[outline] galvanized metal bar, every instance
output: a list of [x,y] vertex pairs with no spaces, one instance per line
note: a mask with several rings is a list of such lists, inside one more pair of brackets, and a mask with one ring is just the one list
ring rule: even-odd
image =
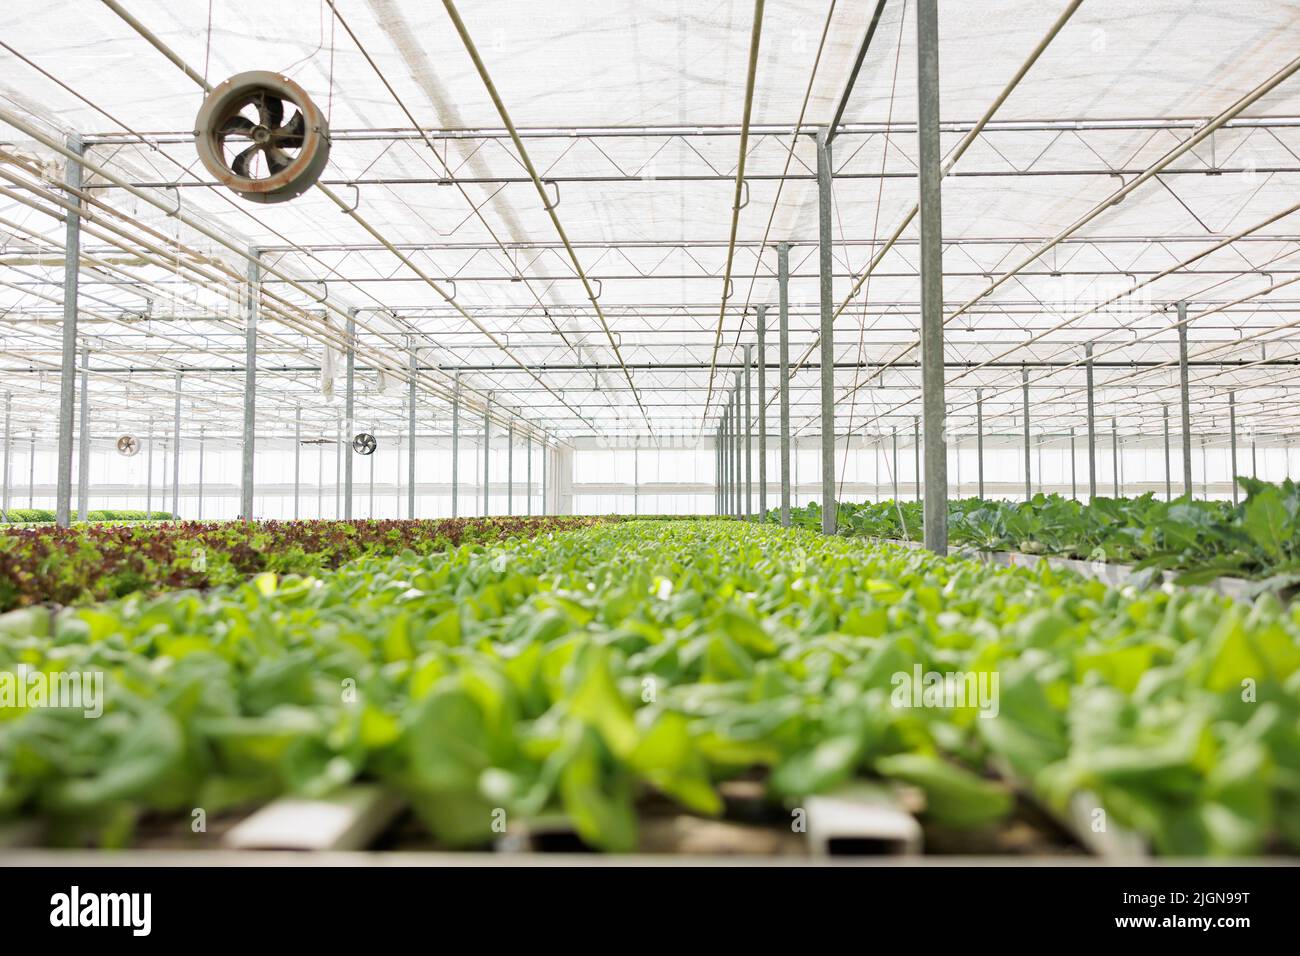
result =
[[89,349],[83,346],[79,388],[79,424],[77,477],[78,495],[78,521],[87,521],[89,506],[90,436],[88,390]]
[[12,414],[12,394],[7,392],[5,398],[4,441],[3,458],[3,488],[0,494],[0,519],[8,523],[9,517],[9,510],[11,474],[11,436]]
[[533,500],[532,468],[533,456],[533,437],[531,432],[528,433],[526,443],[526,485],[527,489],[526,504],[526,516],[532,516]]
[[154,471],[153,466],[153,420],[152,415],[148,421],[146,440],[146,513],[152,515],[152,496]]
[[747,519],[752,517],[753,499],[753,425],[752,402],[752,346],[746,343],[743,348],[744,364],[744,514]]
[[344,456],[343,449],[343,422],[341,417],[336,417],[335,463],[335,480],[334,485],[335,499],[334,519],[341,518],[342,510],[342,460]]
[[1075,430],[1072,425],[1069,429],[1069,439],[1071,470],[1071,499],[1076,501],[1078,497],[1077,474],[1077,459],[1075,441]]
[[1232,486],[1232,498],[1234,506],[1239,503],[1239,495],[1237,479],[1237,439],[1235,401],[1235,391],[1229,390],[1228,395],[1230,434],[1230,479]]
[[1113,416],[1112,421],[1112,447],[1114,490],[1115,497],[1122,497],[1122,483],[1120,470],[1119,447],[1119,440],[1117,426],[1117,421]]
[[181,425],[181,407],[182,385],[183,381],[181,373],[175,373],[174,399],[174,424],[173,428],[174,446],[172,465],[172,513],[176,518],[180,518],[179,505],[179,487],[181,448],[182,444]]
[[920,416],[914,416],[914,455],[915,497],[917,501],[921,501],[923,496],[923,484],[921,462],[921,443]]
[[791,493],[791,429],[790,425],[789,366],[789,302],[788,291],[789,269],[789,242],[778,243],[778,311],[779,365],[780,449],[781,523],[783,527],[790,527]]
[[28,509],[34,508],[35,468],[36,446],[36,432],[33,430],[30,441],[29,452],[29,488]]
[[1192,479],[1191,432],[1187,332],[1187,306],[1185,301],[1179,301],[1177,305],[1179,356],[1180,402],[1183,442],[1183,476],[1185,493],[1189,496],[1193,494]]
[[241,494],[240,519],[251,520],[254,513],[254,483],[256,408],[256,374],[258,310],[260,295],[260,253],[254,248],[247,267],[245,331],[245,368],[243,442],[241,461]]
[[976,388],[976,435],[977,465],[977,496],[983,500],[985,493],[984,470],[982,395],[982,388]]
[[80,244],[81,219],[80,215],[81,201],[78,195],[82,185],[83,168],[79,159],[84,153],[84,145],[80,136],[72,133],[67,140],[67,149],[77,157],[67,159],[64,179],[67,189],[67,200],[78,212],[69,212],[65,218],[65,235],[61,369],[60,374],[56,493],[56,524],[60,527],[68,527],[71,516],[77,345],[78,329]]
[[1097,497],[1096,464],[1096,436],[1093,356],[1093,343],[1086,343],[1085,350],[1087,417],[1089,496],[1090,502]]
[[369,473],[368,480],[368,518],[374,518],[374,480],[376,451],[368,456],[368,469]]
[[633,491],[634,505],[633,512],[634,516],[639,514],[639,447],[634,444],[633,451]]
[[1171,446],[1169,422],[1169,411],[1167,405],[1162,405],[1164,448],[1164,463],[1166,494],[1166,501],[1172,501],[1171,458]]
[[948,491],[944,346],[941,181],[939,58],[937,0],[917,0],[918,158],[920,265],[921,280],[920,357],[922,365],[922,413],[925,419],[924,540],[926,548],[937,554],[947,554]]
[[1252,435],[1251,447],[1252,477],[1258,479],[1258,473],[1256,451],[1256,440]]
[[834,333],[833,320],[835,304],[833,295],[832,218],[832,166],[827,127],[819,127],[816,136],[816,154],[818,185],[820,339],[820,352],[822,531],[831,536],[837,531],[837,507],[835,497],[835,414],[834,389]]
[[767,442],[766,413],[767,403],[766,380],[766,360],[765,333],[767,305],[758,305],[756,319],[758,362],[757,366],[758,456],[758,513],[760,522],[766,522],[768,518],[767,495]]
[[897,426],[892,427],[893,453],[893,466],[891,470],[893,481],[893,499],[896,503],[899,499],[899,455]]
[[323,494],[325,474],[324,469],[324,444],[323,439],[318,446],[318,470],[317,519],[321,519],[325,517],[324,512],[324,499]]
[[459,482],[459,443],[460,421],[460,372],[455,372],[453,386],[451,442],[451,514],[453,518],[458,516]]
[[353,516],[353,498],[354,454],[349,446],[355,432],[355,394],[354,390],[355,378],[356,308],[349,308],[346,326],[346,339],[345,416],[346,424],[344,436],[349,445],[343,453],[345,458],[344,473],[344,518],[350,520]]
[[301,468],[301,408],[296,408],[295,411],[293,485],[293,516],[296,521],[300,518],[300,490]]
[[548,512],[548,480],[549,468],[548,464],[549,452],[548,445],[544,437],[541,444],[541,481],[542,493],[541,512],[544,517]]
[[490,415],[493,396],[493,392],[488,392],[485,403],[483,425],[483,514],[486,518],[489,514],[490,462]]
[[196,520],[202,520],[204,481],[205,427],[200,424],[198,439],[198,478],[196,512]]
[[513,516],[513,460],[514,438],[514,418],[512,414],[507,427],[507,516]]
[[1022,406],[1023,428],[1025,500],[1028,501],[1032,499],[1031,481],[1032,483],[1030,448],[1030,417],[1029,394],[1029,378],[1027,369],[1022,367]]
[[412,343],[409,358],[410,364],[408,398],[409,407],[408,412],[408,496],[407,519],[416,518],[416,442],[418,351]]
[[734,481],[735,495],[735,516],[741,517],[747,514],[747,503],[742,500],[744,488],[743,482],[744,476],[743,468],[744,438],[742,399],[742,374],[738,369],[734,375],[734,386],[733,390],[735,433],[734,449],[735,453]]

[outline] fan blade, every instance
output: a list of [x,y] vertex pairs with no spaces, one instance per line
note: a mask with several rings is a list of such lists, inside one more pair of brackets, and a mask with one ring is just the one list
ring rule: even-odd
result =
[[277,147],[269,145],[265,147],[266,158],[269,172],[273,176],[285,169],[292,163],[292,159]]
[[254,144],[237,155],[231,164],[231,170],[238,176],[245,179],[252,178],[249,174],[249,164],[255,155],[262,147],[256,144]]
[[251,135],[255,125],[251,120],[239,114],[235,114],[226,121],[217,133],[223,137],[233,134],[238,134]]
[[303,144],[305,135],[305,121],[301,112],[296,112],[289,122],[275,131],[273,135],[281,147],[295,149],[301,148]]
[[256,103],[261,124],[269,129],[275,129],[281,126],[283,122],[283,103],[278,97],[264,92],[259,95]]

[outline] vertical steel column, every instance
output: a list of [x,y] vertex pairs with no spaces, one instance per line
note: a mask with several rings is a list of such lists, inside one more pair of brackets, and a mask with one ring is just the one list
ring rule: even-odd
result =
[[1097,497],[1096,469],[1096,442],[1095,409],[1093,351],[1093,343],[1086,343],[1085,348],[1088,450],[1089,497],[1090,502]]
[[300,518],[301,438],[301,408],[295,408],[294,442],[293,491],[293,516],[295,521]]
[[243,520],[251,520],[254,512],[254,480],[256,405],[256,368],[258,309],[260,294],[260,253],[253,248],[247,271],[247,290],[245,344],[245,370],[243,444],[241,463],[241,493],[240,516]]
[[1077,460],[1075,444],[1075,430],[1072,425],[1069,429],[1071,471],[1071,499],[1076,501],[1078,497],[1077,476]]
[[12,393],[6,393],[5,402],[3,465],[3,490],[0,496],[0,520],[7,522],[9,509],[11,473],[11,430],[12,408]]
[[743,478],[743,449],[744,433],[742,429],[742,377],[740,372],[736,371],[734,376],[733,397],[734,406],[733,411],[733,421],[735,425],[734,446],[734,470],[735,514],[738,518],[747,514],[747,502],[742,502]]
[[893,450],[893,459],[891,472],[893,480],[893,500],[898,503],[899,497],[899,460],[897,427],[893,426],[892,430]]
[[922,367],[922,411],[925,419],[924,534],[925,547],[936,553],[946,554],[948,541],[947,526],[948,494],[944,346],[941,186],[939,56],[937,0],[919,0],[917,9],[918,130],[920,265],[921,279],[920,356]]
[[1164,447],[1165,483],[1166,489],[1166,501],[1172,501],[1171,462],[1171,449],[1168,406],[1163,404],[1162,409]]
[[153,459],[153,420],[151,416],[148,421],[146,440],[147,451],[146,458],[146,513],[152,515]]
[[368,469],[369,473],[368,480],[368,518],[374,518],[374,482],[375,460],[377,453],[376,451],[368,456]]
[[176,518],[180,518],[179,507],[179,483],[181,448],[181,407],[182,377],[181,372],[176,372],[175,379],[174,427],[173,429],[175,446],[173,455],[172,486],[172,513]]
[[914,416],[914,464],[915,486],[915,497],[917,501],[921,501],[923,496],[923,485],[921,465],[921,445],[920,416]]
[[35,468],[36,446],[36,433],[33,429],[31,436],[29,450],[29,490],[28,509],[34,508]]
[[1190,403],[1189,396],[1188,346],[1187,339],[1187,309],[1185,300],[1177,303],[1179,356],[1180,394],[1181,417],[1183,438],[1183,473],[1185,493],[1190,497],[1193,492],[1192,481]]
[[744,363],[744,485],[745,492],[744,514],[747,519],[752,517],[753,497],[753,462],[752,458],[753,428],[751,375],[752,361],[752,346],[747,344],[743,347]]
[[1252,430],[1251,445],[1251,453],[1252,477],[1257,479],[1258,475],[1256,449],[1256,439]]
[[976,434],[977,440],[976,444],[977,454],[977,496],[983,500],[985,493],[983,447],[982,388],[976,388]]
[[548,487],[548,445],[544,436],[541,443],[541,488],[542,494],[541,513],[544,517],[548,512],[548,503],[547,499]]
[[88,387],[89,349],[83,346],[80,377],[78,459],[77,477],[78,493],[78,520],[86,522],[88,513],[90,457],[90,441]]
[[343,439],[343,422],[341,417],[337,417],[336,421],[335,462],[336,467],[334,488],[335,492],[335,502],[334,519],[340,518],[342,513],[342,479]]
[[408,519],[414,519],[416,515],[416,442],[418,351],[411,339],[409,360],[408,423]]
[[1229,391],[1228,395],[1229,405],[1230,435],[1230,479],[1232,486],[1232,498],[1234,506],[1239,503],[1239,497],[1237,479],[1237,442],[1235,400],[1235,391]]
[[729,505],[727,484],[729,479],[728,446],[729,439],[728,422],[730,411],[730,396],[720,410],[719,422],[720,442],[720,500],[721,514],[729,514]]
[[202,521],[203,494],[204,488],[204,436],[205,430],[203,425],[199,425],[198,450],[198,489],[196,511],[196,518]]
[[1122,497],[1122,491],[1119,462],[1119,443],[1117,427],[1117,419],[1112,417],[1112,460],[1114,487],[1114,494],[1116,498]]
[[767,522],[767,440],[766,417],[767,398],[765,378],[766,365],[765,332],[767,305],[758,305],[757,310],[757,338],[758,360],[757,368],[758,452],[758,491],[759,495],[758,510],[761,522]]
[[[356,324],[355,319],[357,308],[349,308],[347,313],[346,334],[347,346],[346,350],[345,415],[346,424],[344,436],[349,444],[355,433],[355,410],[354,393]],[[350,520],[353,516],[353,497],[354,457],[350,447],[345,447],[343,453],[345,458],[344,471],[344,518]]]
[[715,431],[714,442],[715,486],[714,503],[715,515],[721,515],[721,500],[720,496],[721,492],[720,484],[721,466],[721,426],[720,423]]
[[452,416],[451,449],[451,514],[453,518],[458,516],[459,476],[459,450],[460,412],[460,373],[456,372],[454,376],[453,389]]
[[492,398],[492,393],[488,392],[486,399],[484,411],[483,444],[483,513],[485,517],[489,515],[490,461],[490,417]]
[[789,243],[783,242],[778,244],[778,278],[779,300],[778,304],[780,443],[781,522],[783,527],[790,527],[791,493],[791,452],[789,383],[789,317],[788,313]]
[[1030,442],[1029,382],[1027,369],[1022,365],[1022,402],[1023,424],[1025,501],[1030,501],[1032,497],[1032,485]]
[[323,436],[318,445],[318,480],[317,509],[317,519],[324,519],[324,500],[323,493],[325,473],[324,470],[324,440]]
[[526,502],[526,515],[532,517],[532,501],[533,497],[532,474],[533,446],[533,436],[531,432],[527,435],[526,450],[526,485],[527,489]]
[[514,419],[513,414],[509,420],[507,432],[508,437],[507,446],[507,516],[513,516],[513,458],[514,436]]
[[633,487],[634,509],[634,515],[639,515],[639,448],[634,444],[633,451]]
[[[82,186],[82,166],[80,160],[69,158],[66,163],[65,178],[68,203],[74,208],[65,216],[65,240],[61,371],[60,375],[56,495],[56,522],[59,527],[66,527],[70,524],[71,511],[76,375],[77,325],[78,321],[81,209],[81,199],[75,194]],[[68,149],[79,157],[84,154],[84,145],[79,135],[68,136]]]
[[816,135],[819,229],[820,379],[822,521],[822,532],[831,536],[837,529],[837,507],[835,499],[835,472],[834,463],[835,441],[834,368],[832,221],[832,171],[828,129],[820,126]]
[[[163,506],[166,507],[167,499],[167,470],[168,442],[164,439],[162,445],[162,486],[160,490],[160,495]],[[170,516],[175,517],[174,508]]]

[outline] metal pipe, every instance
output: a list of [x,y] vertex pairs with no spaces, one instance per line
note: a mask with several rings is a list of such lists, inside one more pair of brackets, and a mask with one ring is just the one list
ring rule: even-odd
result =
[[549,452],[548,446],[545,438],[543,438],[541,452],[542,514],[547,515],[549,506],[548,503],[548,480],[549,468],[548,464]]
[[28,509],[34,508],[35,467],[36,445],[36,434],[33,429],[30,440],[29,453],[29,488]]
[[1093,344],[1090,342],[1085,344],[1086,388],[1088,451],[1089,497],[1090,502],[1097,498],[1096,465],[1095,394],[1094,389],[1093,364]]
[[1193,494],[1191,454],[1191,433],[1187,334],[1187,307],[1185,301],[1178,301],[1177,306],[1178,324],[1180,394],[1181,417],[1183,440],[1183,475],[1185,492],[1189,497]]
[[198,440],[198,489],[196,509],[196,520],[202,520],[204,481],[204,462],[205,444],[204,440],[205,430],[204,426],[200,424]]
[[1078,497],[1077,476],[1077,460],[1075,442],[1075,430],[1072,425],[1069,429],[1071,475],[1071,499],[1076,501]]
[[791,451],[789,373],[789,303],[788,290],[789,268],[789,242],[782,242],[777,245],[778,260],[779,382],[779,402],[781,509],[781,526],[790,527],[791,495]]
[[146,457],[146,513],[152,515],[153,463],[153,419],[151,415],[148,422],[148,431],[146,437],[147,452]]
[[834,535],[837,529],[837,510],[834,481],[835,423],[834,372],[832,218],[832,169],[827,127],[819,127],[816,136],[816,155],[818,182],[820,342],[821,448],[822,528],[823,534]]
[[324,444],[323,439],[318,446],[318,470],[317,519],[324,519],[324,499],[323,494],[325,473],[324,470]]
[[899,499],[899,466],[898,443],[897,426],[892,427],[893,451],[893,466],[891,470],[893,481],[893,499],[896,503]]
[[417,378],[418,350],[413,346],[409,350],[410,370],[408,397],[409,406],[408,413],[408,497],[407,518],[413,520],[416,516],[416,428],[417,406]]
[[489,505],[490,471],[490,410],[493,393],[488,392],[484,415],[483,440],[483,516],[488,516],[490,512]]
[[0,497],[0,521],[9,522],[10,481],[11,483],[11,436],[12,414],[12,394],[7,392],[5,398],[4,442],[3,457],[3,488]]
[[918,502],[922,500],[923,483],[921,465],[921,447],[920,416],[914,416],[914,472],[915,482],[914,486],[915,498]]
[[1228,391],[1230,438],[1230,479],[1232,486],[1232,498],[1234,506],[1239,503],[1239,496],[1237,478],[1237,443],[1236,418],[1235,391]]
[[[355,374],[356,308],[349,308],[346,329],[347,344],[346,355],[345,400],[345,417],[346,421],[345,438],[350,442],[355,433]],[[350,520],[353,516],[353,488],[354,464],[352,451],[349,447],[343,451],[345,459],[344,472],[344,518]]]
[[180,518],[179,507],[179,487],[180,463],[182,439],[181,434],[181,407],[182,377],[181,372],[176,372],[175,379],[174,423],[173,429],[174,447],[172,466],[172,513],[176,518]]
[[251,249],[252,256],[248,262],[246,287],[245,344],[245,370],[243,440],[241,460],[241,493],[240,518],[246,521],[254,517],[254,480],[256,411],[256,370],[258,309],[260,294],[260,255],[257,249]]
[[925,419],[924,544],[933,553],[946,554],[948,541],[947,522],[948,498],[944,342],[941,188],[941,150],[939,132],[940,103],[937,0],[917,0],[917,25],[919,212],[921,294],[920,339],[922,370],[922,413]]
[[736,517],[748,516],[748,502],[742,499],[744,487],[744,447],[745,435],[742,418],[742,374],[737,370],[734,375],[734,385],[733,390],[735,434],[734,439],[735,463],[734,467],[735,513]]
[[1166,501],[1172,501],[1171,458],[1171,448],[1168,405],[1162,405],[1162,415],[1164,446],[1164,464],[1166,497]]
[[985,494],[984,483],[983,431],[982,388],[976,388],[976,425],[977,475],[977,496],[982,500]]
[[83,346],[79,391],[79,425],[77,478],[78,494],[78,520],[84,522],[88,519],[90,455],[90,437],[88,391],[89,349]]
[[756,319],[758,358],[757,379],[758,403],[758,479],[759,499],[758,510],[761,522],[768,521],[767,490],[767,436],[766,419],[767,397],[765,376],[767,359],[765,345],[766,305],[758,305]]
[[374,477],[376,452],[371,453],[368,457],[368,468],[369,474],[368,479],[368,517],[374,519]]
[[639,514],[639,447],[634,445],[633,449],[633,492],[634,506],[633,510],[634,516]]
[[1022,406],[1023,428],[1025,501],[1030,501],[1032,497],[1031,481],[1030,430],[1029,387],[1028,370],[1022,368]]
[[460,420],[460,372],[455,372],[453,386],[452,417],[451,442],[451,514],[454,519],[458,516],[459,480],[459,442]]
[[753,430],[751,377],[752,355],[752,347],[748,344],[743,346],[744,363],[744,464],[744,514],[747,519],[752,517],[753,497],[753,462],[752,458]]
[[513,461],[514,439],[514,420],[512,416],[507,431],[507,516],[513,516]]
[[294,520],[299,520],[300,515],[301,443],[301,408],[295,408],[294,438],[293,495],[293,514]]
[[533,456],[533,438],[531,433],[527,436],[526,443],[526,485],[527,489],[526,504],[526,515],[531,517],[533,504],[532,466]]
[[73,133],[67,140],[68,153],[64,179],[71,203],[78,212],[65,216],[65,242],[63,296],[62,353],[60,374],[56,496],[56,525],[67,528],[70,524],[71,508],[76,378],[76,367],[81,217],[79,212],[82,203],[75,191],[81,188],[83,171],[80,159],[85,152],[81,137]]
[[342,512],[342,482],[341,478],[343,453],[343,422],[341,417],[336,417],[335,465],[335,481],[334,485],[335,495],[335,509],[333,514],[335,519],[340,519]]
[[1122,486],[1120,472],[1119,445],[1119,440],[1117,428],[1117,421],[1113,416],[1112,421],[1112,459],[1114,486],[1114,493],[1116,498],[1122,497]]

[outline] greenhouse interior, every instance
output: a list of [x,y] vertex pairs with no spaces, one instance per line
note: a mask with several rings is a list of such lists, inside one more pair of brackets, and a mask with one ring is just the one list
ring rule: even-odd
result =
[[106,864],[390,859],[423,865],[564,859],[691,862],[1139,864],[1300,860],[1300,308],[1300,2],[1060,0],[720,0],[714,4],[496,0],[15,0],[0,8],[0,393],[4,415],[0,555],[0,862]]

